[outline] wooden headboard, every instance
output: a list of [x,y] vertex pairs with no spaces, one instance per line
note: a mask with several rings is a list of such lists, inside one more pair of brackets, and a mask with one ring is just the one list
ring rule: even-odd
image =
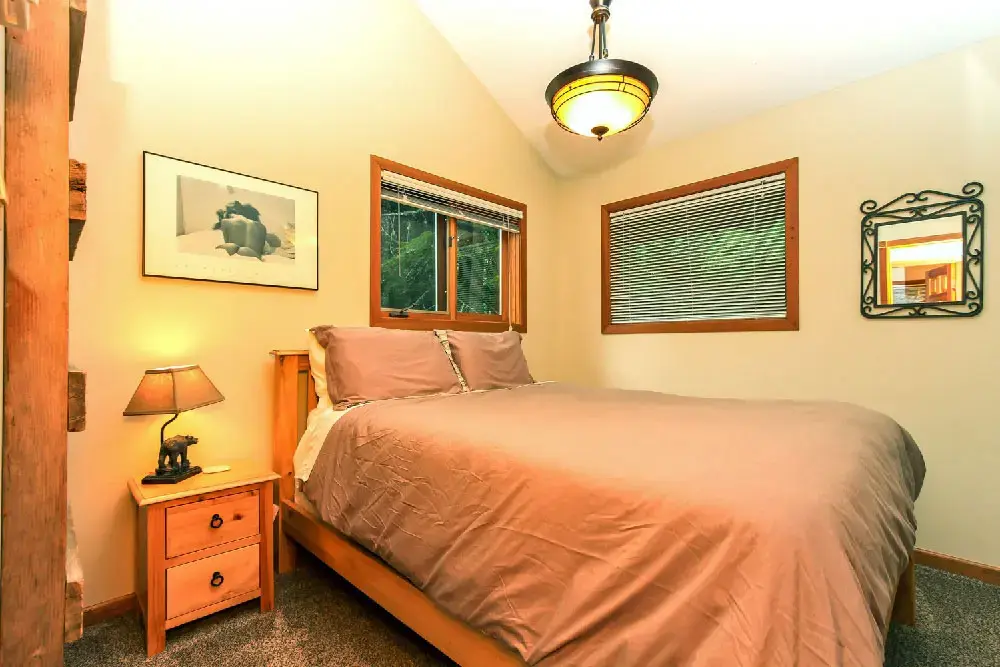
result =
[[[298,443],[305,429],[307,415],[317,404],[317,396],[314,381],[310,372],[308,351],[302,350],[276,350],[271,352],[274,359],[273,376],[274,387],[272,421],[272,441],[273,469],[280,477],[277,503],[280,509],[286,502],[294,502],[295,484],[293,458]],[[283,513],[279,511],[278,542],[279,572],[286,572],[294,567],[294,546],[281,543],[286,539],[281,523]]]

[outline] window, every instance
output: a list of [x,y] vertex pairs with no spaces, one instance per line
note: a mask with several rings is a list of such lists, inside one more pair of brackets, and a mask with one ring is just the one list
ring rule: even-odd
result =
[[525,205],[372,155],[372,250],[371,325],[412,329],[448,328],[481,331],[503,331],[511,321],[515,329],[526,332],[526,209]]
[[630,333],[798,330],[798,160],[793,159],[603,206],[602,211],[602,332],[607,333]]

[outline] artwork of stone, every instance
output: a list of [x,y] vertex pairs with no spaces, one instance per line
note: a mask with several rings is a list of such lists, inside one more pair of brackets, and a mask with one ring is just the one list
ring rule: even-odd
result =
[[261,222],[258,210],[253,206],[236,200],[227,204],[225,208],[215,211],[218,219],[213,228],[222,232],[224,242],[215,248],[224,250],[230,255],[237,254],[262,260],[265,255],[277,254],[294,260],[294,222],[288,222],[284,224],[285,242],[276,234],[268,231],[266,226]]

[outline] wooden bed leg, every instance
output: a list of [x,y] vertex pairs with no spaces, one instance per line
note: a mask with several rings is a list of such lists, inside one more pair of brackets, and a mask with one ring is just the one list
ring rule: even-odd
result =
[[298,544],[284,533],[284,523],[279,510],[278,527],[278,538],[277,542],[278,554],[278,572],[284,574],[292,571],[296,568],[298,553]]
[[892,614],[892,621],[909,626],[916,626],[916,596],[914,562],[912,553],[908,563],[901,577],[897,589]]

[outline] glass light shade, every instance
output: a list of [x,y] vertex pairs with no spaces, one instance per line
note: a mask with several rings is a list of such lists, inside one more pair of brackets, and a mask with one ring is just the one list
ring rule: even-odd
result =
[[127,416],[159,414],[173,414],[201,407],[224,400],[223,396],[198,365],[188,365],[153,369],[147,370],[123,414]]
[[566,130],[584,136],[601,138],[622,132],[634,126],[645,116],[656,94],[658,85],[656,76],[645,66],[626,60],[602,58],[577,64],[562,72],[551,81],[546,91],[546,100],[557,123]]
[[566,84],[555,94],[552,104],[553,114],[560,125],[577,134],[602,138],[628,129],[642,118],[649,107],[652,97],[649,87],[636,78],[623,75],[599,74],[584,77]]

